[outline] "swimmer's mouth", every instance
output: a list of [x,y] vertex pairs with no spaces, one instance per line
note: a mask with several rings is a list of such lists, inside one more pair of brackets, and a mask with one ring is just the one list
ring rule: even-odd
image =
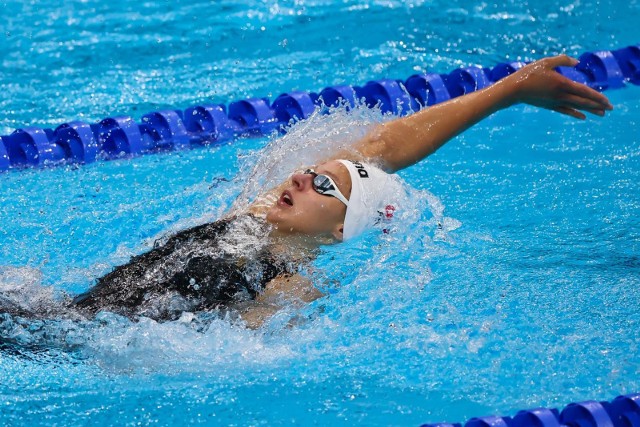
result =
[[281,196],[278,202],[281,205],[293,206],[293,201],[291,195],[288,191],[284,191]]

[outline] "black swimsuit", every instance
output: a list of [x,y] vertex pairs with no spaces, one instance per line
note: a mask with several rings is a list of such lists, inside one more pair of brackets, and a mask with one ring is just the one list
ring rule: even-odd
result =
[[198,226],[178,233],[150,251],[134,257],[126,264],[118,267],[97,281],[96,285],[87,292],[76,297],[70,305],[89,315],[105,310],[131,317],[144,316],[159,320],[169,320],[177,318],[184,311],[195,311],[210,310],[222,305],[254,299],[269,281],[279,275],[288,273],[286,264],[272,255],[264,244],[261,249],[247,243],[237,243],[234,239],[247,239],[239,230],[252,231],[250,238],[262,240],[265,224],[250,216],[241,216]]

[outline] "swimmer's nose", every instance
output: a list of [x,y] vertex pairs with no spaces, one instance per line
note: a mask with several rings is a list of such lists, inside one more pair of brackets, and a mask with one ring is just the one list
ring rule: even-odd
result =
[[294,187],[298,190],[303,191],[311,187],[313,178],[314,177],[310,174],[295,173],[292,177],[292,182]]

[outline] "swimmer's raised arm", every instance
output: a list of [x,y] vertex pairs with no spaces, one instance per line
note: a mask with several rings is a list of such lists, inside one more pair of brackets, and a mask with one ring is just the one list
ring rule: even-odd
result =
[[[389,172],[400,170],[418,162],[434,152],[452,138],[497,111],[519,103],[524,103],[556,111],[580,119],[585,119],[584,111],[603,117],[606,110],[611,110],[612,106],[604,95],[584,85],[574,82],[555,71],[556,66],[575,66],[578,61],[565,55],[561,55],[540,60],[530,64],[489,87],[425,109],[412,115],[394,120],[379,126],[354,145],[356,152],[365,158],[376,161]],[[341,152],[338,157],[344,156]]]

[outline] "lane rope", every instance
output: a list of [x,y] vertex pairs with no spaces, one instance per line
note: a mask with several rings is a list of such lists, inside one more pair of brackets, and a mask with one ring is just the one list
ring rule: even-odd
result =
[[[369,107],[378,104],[383,112],[403,115],[488,86],[524,66],[524,62],[497,63],[493,68],[469,67],[457,69],[448,74],[424,73],[413,75],[405,80],[384,79],[371,81],[362,86],[343,85],[327,87],[318,92],[289,92],[279,95],[272,103],[266,98],[253,98],[231,102],[228,106],[220,104],[206,104],[193,106],[183,110],[160,110],[143,115],[139,123],[129,116],[108,117],[94,124],[78,121],[63,123],[55,128],[25,127],[17,129],[8,135],[0,135],[0,171],[74,163],[91,163],[99,159],[106,160],[167,150],[175,150],[227,141],[240,137],[263,136],[282,129],[293,119],[301,120],[309,117],[319,105],[332,106],[341,101],[353,107],[357,100],[363,100]],[[640,86],[640,44],[611,51],[586,52],[579,57],[580,63],[575,67],[558,67],[558,72],[574,80],[601,91],[623,87],[628,83]]]
[[640,427],[640,394],[620,395],[609,402],[587,401],[569,404],[561,411],[555,409],[539,408],[519,411],[514,417],[504,417],[492,416],[472,418],[465,423],[433,423],[420,425],[423,427]]

